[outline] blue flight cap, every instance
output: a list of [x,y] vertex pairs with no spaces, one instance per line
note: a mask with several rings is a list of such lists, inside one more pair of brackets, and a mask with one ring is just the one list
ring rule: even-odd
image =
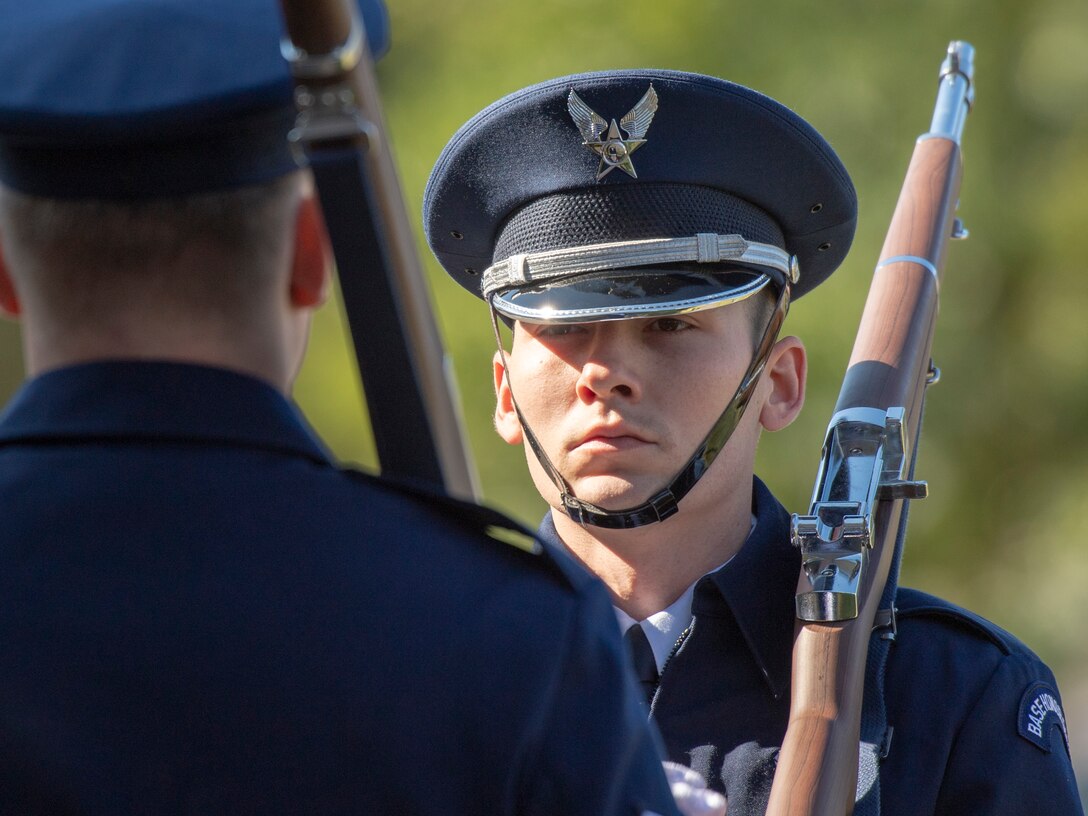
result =
[[504,317],[541,322],[580,322],[699,310],[742,299],[769,284],[790,284],[793,299],[807,293],[839,266],[851,246],[858,207],[853,183],[831,147],[810,125],[780,103],[742,86],[708,76],[665,70],[623,70],[566,76],[518,91],[484,109],[456,133],[437,161],[424,196],[424,224],[430,246],[448,273],[465,288],[489,301]]
[[[0,0],[0,182],[26,194],[60,198],[136,198],[193,194],[270,181],[298,167],[286,138],[295,118],[290,71],[279,47],[284,25],[275,0]],[[389,22],[382,0],[360,2],[371,53],[382,54],[388,44]]]

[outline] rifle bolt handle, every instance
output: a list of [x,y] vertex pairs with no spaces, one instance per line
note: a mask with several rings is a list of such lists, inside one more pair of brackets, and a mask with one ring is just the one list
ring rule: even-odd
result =
[[878,500],[898,500],[925,499],[928,495],[928,485],[926,481],[895,480],[878,484],[877,495]]

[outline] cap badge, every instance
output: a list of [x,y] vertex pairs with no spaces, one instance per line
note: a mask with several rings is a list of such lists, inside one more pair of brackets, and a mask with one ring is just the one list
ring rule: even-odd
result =
[[[645,137],[658,106],[657,95],[651,83],[647,91],[635,106],[617,122],[613,118],[610,123],[594,111],[571,89],[567,102],[568,110],[584,139],[583,144],[601,157],[596,179],[600,180],[618,167],[633,178],[638,178],[630,155],[647,141]],[[628,137],[622,138],[621,129]]]

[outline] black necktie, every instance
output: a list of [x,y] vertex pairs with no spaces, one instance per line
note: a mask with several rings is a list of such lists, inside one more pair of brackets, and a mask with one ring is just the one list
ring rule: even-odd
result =
[[644,693],[647,706],[651,700],[658,680],[658,674],[656,662],[651,646],[640,624],[636,623],[625,632],[624,639],[629,649],[636,677]]

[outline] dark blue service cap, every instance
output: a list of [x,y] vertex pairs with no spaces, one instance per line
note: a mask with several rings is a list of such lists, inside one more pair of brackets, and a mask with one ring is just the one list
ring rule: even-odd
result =
[[430,246],[448,273],[476,296],[486,297],[507,317],[548,320],[557,302],[565,320],[602,319],[705,308],[745,297],[768,283],[793,279],[792,297],[800,297],[830,275],[847,254],[856,227],[857,201],[849,175],[828,143],[805,121],[781,104],[750,89],[713,77],[666,70],[619,70],[562,77],[515,92],[485,109],[458,130],[438,159],[424,194],[424,224]]
[[[290,70],[279,48],[284,26],[275,0],[0,0],[0,182],[23,193],[58,198],[134,198],[195,194],[269,181],[298,168],[286,138],[295,118]],[[389,23],[382,0],[360,0],[370,52],[380,54],[387,48]]]

